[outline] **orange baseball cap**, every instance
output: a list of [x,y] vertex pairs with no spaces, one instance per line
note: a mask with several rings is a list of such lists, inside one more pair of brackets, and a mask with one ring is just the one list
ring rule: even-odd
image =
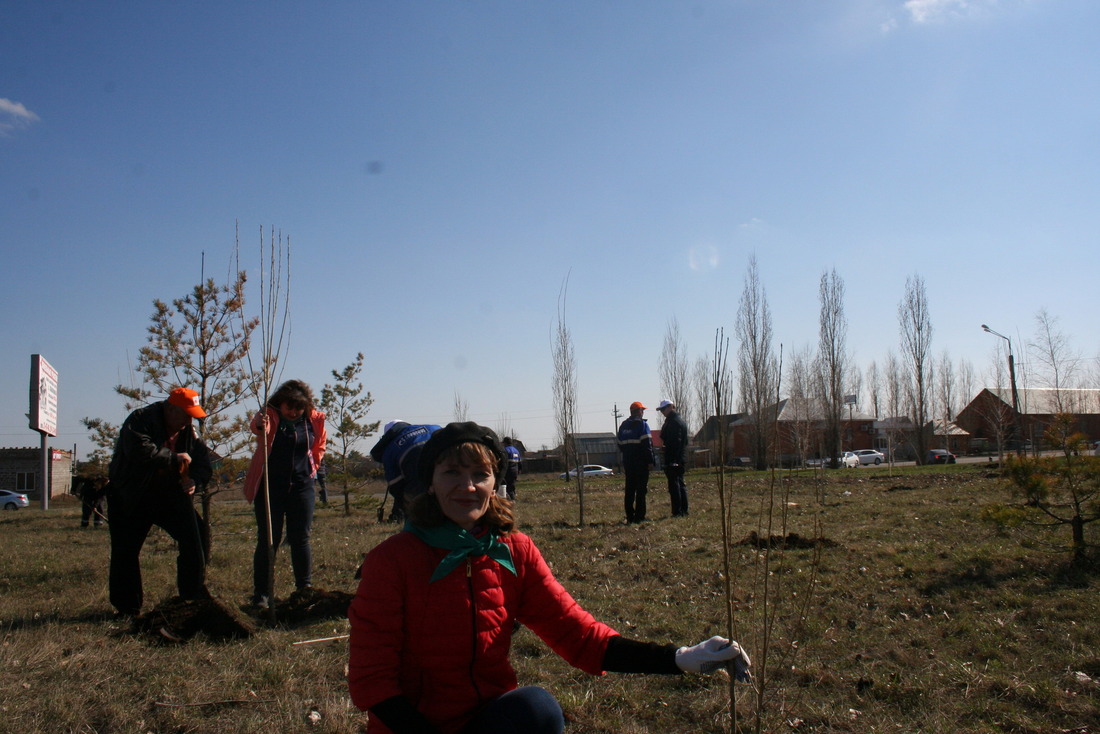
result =
[[639,401],[634,401],[630,406],[631,411],[632,410],[636,409],[640,409],[644,410],[648,407]]
[[170,404],[182,409],[189,415],[194,418],[203,418],[208,415],[201,406],[198,392],[187,388],[180,387],[170,391],[167,401]]

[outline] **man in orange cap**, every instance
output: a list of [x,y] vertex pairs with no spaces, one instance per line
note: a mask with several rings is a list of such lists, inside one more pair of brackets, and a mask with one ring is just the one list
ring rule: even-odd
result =
[[135,616],[140,615],[143,599],[139,554],[152,525],[161,526],[177,543],[177,585],[182,599],[191,600],[209,597],[205,584],[204,542],[202,524],[192,502],[196,482],[205,482],[212,474],[209,451],[193,430],[192,419],[206,417],[196,391],[181,387],[171,391],[165,400],[137,409],[129,415],[121,427],[109,469],[108,512],[111,546],[109,577],[110,601],[120,614]]
[[636,400],[630,406],[630,416],[620,424],[617,436],[622,458],[625,480],[625,494],[624,503],[627,523],[637,523],[646,520],[646,499],[650,469],[655,464],[652,450],[650,430],[646,421],[642,416],[647,406]]

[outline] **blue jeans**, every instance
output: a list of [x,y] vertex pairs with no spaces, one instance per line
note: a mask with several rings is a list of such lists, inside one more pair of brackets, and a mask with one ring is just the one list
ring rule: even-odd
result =
[[525,685],[502,695],[491,702],[462,730],[462,734],[561,734],[564,729],[564,717],[560,706],[554,697],[543,688]]

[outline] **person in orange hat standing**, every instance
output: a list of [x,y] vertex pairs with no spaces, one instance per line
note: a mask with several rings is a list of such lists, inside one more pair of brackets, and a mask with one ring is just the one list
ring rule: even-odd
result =
[[202,524],[192,502],[196,483],[208,480],[212,474],[209,450],[194,431],[192,419],[206,417],[196,391],[181,386],[171,391],[165,400],[134,410],[121,427],[109,469],[108,516],[111,544],[109,575],[110,602],[121,615],[138,616],[144,602],[139,557],[144,542],[153,525],[163,528],[177,543],[177,584],[180,597],[187,601],[210,597],[205,585],[204,542]]
[[630,406],[630,415],[619,427],[617,437],[622,459],[625,481],[625,498],[624,503],[627,523],[639,523],[645,520],[647,510],[646,499],[650,469],[655,463],[652,449],[650,429],[646,420],[642,416],[647,406],[636,400]]

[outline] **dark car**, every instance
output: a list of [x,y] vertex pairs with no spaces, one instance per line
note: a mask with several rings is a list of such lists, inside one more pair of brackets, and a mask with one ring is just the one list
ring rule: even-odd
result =
[[928,451],[926,463],[931,464],[956,464],[956,456],[945,449],[932,449]]

